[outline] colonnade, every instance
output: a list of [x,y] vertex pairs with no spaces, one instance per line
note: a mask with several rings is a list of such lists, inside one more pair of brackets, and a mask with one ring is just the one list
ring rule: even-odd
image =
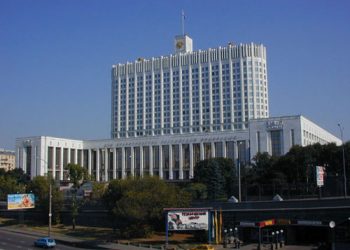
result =
[[[204,141],[195,143],[181,142],[157,145],[152,145],[152,143],[140,145],[119,145],[116,143],[101,145],[92,145],[79,149],[75,148],[59,147],[52,146],[48,147],[39,147],[38,153],[36,146],[34,151],[32,147],[28,147],[19,148],[20,160],[21,158],[20,167],[26,172],[31,171],[30,175],[32,176],[49,174],[58,180],[66,180],[68,177],[68,170],[66,167],[68,163],[78,164],[86,168],[96,181],[108,181],[114,179],[123,179],[129,177],[158,176],[162,179],[171,180],[184,180],[193,178],[194,174],[194,167],[198,161],[216,157],[221,157],[230,158],[235,161],[245,162],[249,157],[249,150],[247,141]],[[38,158],[44,159],[38,162]]]

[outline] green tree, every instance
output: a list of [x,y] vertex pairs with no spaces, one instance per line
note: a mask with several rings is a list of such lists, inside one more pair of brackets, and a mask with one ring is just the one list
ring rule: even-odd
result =
[[214,200],[221,199],[225,199],[233,194],[233,185],[235,180],[235,176],[234,165],[232,160],[221,158],[212,158],[214,159],[209,159],[198,162],[195,167],[194,182],[203,184],[207,187],[208,199],[212,199]]
[[36,198],[36,202],[35,207],[45,212],[49,212],[49,186],[51,180],[52,190],[52,217],[54,223],[60,223],[60,212],[62,208],[63,204],[63,194],[55,184],[53,179],[42,176],[37,176],[27,185],[27,192],[33,192]]
[[186,188],[185,186],[185,191],[192,195],[191,196],[192,200],[204,200],[208,198],[207,186],[205,184],[201,183],[190,183]]
[[106,189],[106,185],[105,183],[93,182],[92,191],[92,197],[90,197],[94,200],[100,200],[102,199]]
[[16,180],[18,184],[20,184],[27,185],[30,181],[30,176],[24,172],[21,168],[16,168],[11,170],[10,170],[5,173],[6,176],[11,177]]
[[18,184],[16,179],[12,177],[8,176],[1,176],[0,174],[0,200],[7,200],[7,195],[10,194],[19,193],[23,193],[25,189],[25,186],[22,184]]
[[89,177],[86,169],[81,166],[77,164],[75,164],[69,163],[67,166],[70,180],[73,184],[72,191],[72,201],[71,208],[72,220],[72,224],[73,230],[75,230],[76,224],[76,217],[78,216],[79,212],[79,208],[82,204],[82,201],[78,201],[77,198],[77,191],[78,189],[84,181],[89,179]]
[[155,229],[163,227],[163,209],[167,207],[189,207],[190,195],[174,185],[168,184],[156,177],[145,177],[141,179],[114,180],[109,183],[103,199],[106,205],[114,219],[117,228],[123,228],[124,236],[144,236],[150,233]]

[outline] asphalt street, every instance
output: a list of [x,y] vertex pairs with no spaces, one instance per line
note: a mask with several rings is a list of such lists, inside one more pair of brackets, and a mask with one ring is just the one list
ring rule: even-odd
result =
[[[34,242],[38,237],[23,234],[11,232],[3,230],[2,231],[0,227],[0,250],[13,250],[22,249],[29,250],[40,249],[42,248],[34,247]],[[67,250],[80,249],[59,244],[54,248],[57,250]]]

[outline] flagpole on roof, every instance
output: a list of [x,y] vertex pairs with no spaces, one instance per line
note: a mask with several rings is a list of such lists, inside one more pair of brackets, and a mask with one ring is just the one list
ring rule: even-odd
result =
[[181,18],[182,22],[182,33],[184,37],[185,34],[185,15],[184,10],[182,10],[182,14]]

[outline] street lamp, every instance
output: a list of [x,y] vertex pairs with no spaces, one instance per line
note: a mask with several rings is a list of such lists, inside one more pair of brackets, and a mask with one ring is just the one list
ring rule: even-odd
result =
[[329,224],[329,226],[331,230],[331,247],[332,245],[331,249],[334,250],[335,250],[335,229],[336,223],[334,221],[330,221]]
[[283,231],[281,228],[280,233],[280,246],[282,249],[283,246],[283,242],[284,244],[283,240],[284,241],[283,235]]
[[278,249],[279,236],[279,232],[277,229],[276,234],[276,249]]
[[228,247],[227,246],[227,229],[224,229],[224,248]]
[[52,213],[52,186],[51,179],[49,175],[48,166],[48,162],[45,160],[41,158],[37,158],[42,161],[46,164],[47,168],[47,175],[49,183],[49,210],[48,217],[49,221],[48,230],[48,237],[52,236],[51,235]]
[[275,233],[273,231],[271,234],[271,239],[270,246],[271,250],[273,250],[273,245],[274,237]]
[[342,151],[343,165],[343,169],[344,185],[344,196],[347,197],[347,181],[346,174],[345,157],[345,153],[343,137],[343,130],[344,128],[340,125],[342,124],[338,123],[338,126],[340,130],[342,145]]

